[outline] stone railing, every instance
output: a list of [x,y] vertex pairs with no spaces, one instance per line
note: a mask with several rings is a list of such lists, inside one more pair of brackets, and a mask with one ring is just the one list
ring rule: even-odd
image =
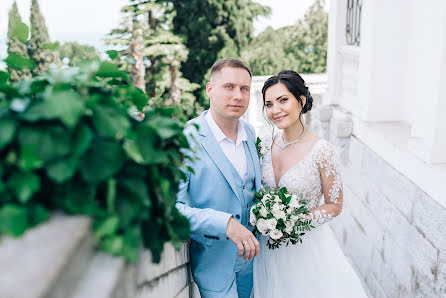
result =
[[134,265],[128,264],[121,258],[115,257],[96,250],[90,230],[90,221],[87,217],[75,216],[68,216],[56,214],[48,221],[29,231],[22,238],[14,239],[6,236],[1,239],[0,246],[0,298],[41,298],[46,297],[53,298],[100,298],[133,297],[143,298],[150,297],[199,297],[196,287],[192,281],[190,275],[188,251],[188,243],[184,243],[178,252],[170,244],[166,243],[160,264],[152,264],[150,251],[143,251],[139,262]]

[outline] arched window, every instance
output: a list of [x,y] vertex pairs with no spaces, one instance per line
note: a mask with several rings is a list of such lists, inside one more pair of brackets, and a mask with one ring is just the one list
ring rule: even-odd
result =
[[362,0],[347,0],[346,19],[346,41],[348,45],[355,45],[360,46],[360,32],[361,18]]

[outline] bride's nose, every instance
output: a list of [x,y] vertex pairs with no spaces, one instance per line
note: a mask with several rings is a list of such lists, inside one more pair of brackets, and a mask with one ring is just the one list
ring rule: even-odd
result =
[[272,106],[273,112],[273,114],[277,114],[281,112],[280,106],[276,104]]

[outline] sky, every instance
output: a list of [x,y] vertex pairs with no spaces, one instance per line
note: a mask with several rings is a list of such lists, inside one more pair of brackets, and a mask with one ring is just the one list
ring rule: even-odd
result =
[[[124,0],[39,0],[40,9],[45,19],[47,25],[51,40],[63,42],[68,41],[76,41],[79,43],[93,45],[100,48],[104,37],[110,30],[118,25],[120,21],[120,8],[128,2]],[[299,18],[303,17],[307,8],[312,4],[314,0],[256,0],[254,1],[272,7],[272,15],[268,18],[262,18],[254,22],[255,34],[259,33],[270,26],[276,29],[285,26],[295,24]],[[6,40],[8,21],[8,13],[14,0],[0,0],[0,57],[3,61],[6,55]],[[29,24],[30,5],[31,0],[16,0],[22,19],[25,23]],[[327,4],[330,0],[326,0]]]

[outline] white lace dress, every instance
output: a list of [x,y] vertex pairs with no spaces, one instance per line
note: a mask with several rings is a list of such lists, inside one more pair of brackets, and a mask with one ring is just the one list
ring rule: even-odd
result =
[[[291,194],[301,195],[309,201],[308,207],[311,212],[315,229],[307,233],[302,237],[303,243],[288,246],[282,245],[279,249],[269,250],[266,244],[268,238],[263,235],[260,239],[260,254],[254,261],[254,283],[253,294],[255,298],[289,297],[322,298],[350,298],[367,297],[357,276],[344,255],[330,227],[327,223],[342,212],[342,183],[340,173],[340,165],[333,146],[322,138],[314,146],[306,156],[283,175],[280,179],[277,186],[287,188]],[[276,186],[271,157],[271,149],[272,137],[263,139],[262,143],[270,149],[263,159],[261,167],[263,185],[272,187]],[[325,174],[324,183],[320,177]],[[276,142],[280,142],[281,138],[277,137]]]

